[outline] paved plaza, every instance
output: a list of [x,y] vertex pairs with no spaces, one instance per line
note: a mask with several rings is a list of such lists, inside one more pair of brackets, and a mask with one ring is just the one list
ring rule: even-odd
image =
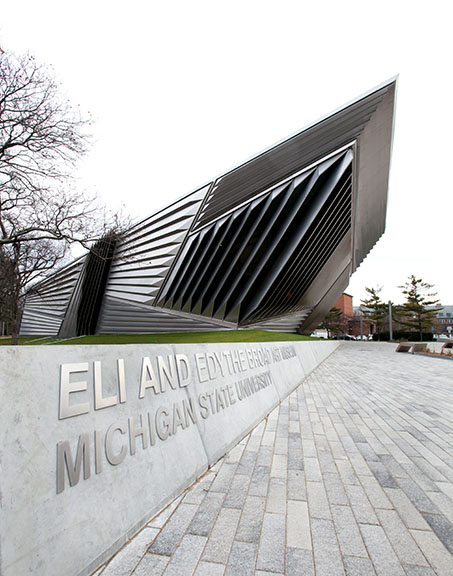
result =
[[390,344],[346,342],[303,382],[287,399],[194,485],[156,517],[107,564],[96,572],[96,576],[244,576],[250,575],[347,576],[453,576],[453,361],[394,352],[395,345]]

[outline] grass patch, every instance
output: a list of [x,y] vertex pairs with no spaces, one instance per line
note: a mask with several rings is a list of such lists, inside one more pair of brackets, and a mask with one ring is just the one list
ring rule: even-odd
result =
[[280,332],[270,332],[262,330],[231,330],[227,331],[197,332],[169,333],[147,334],[132,335],[128,334],[97,335],[74,338],[62,341],[53,341],[52,344],[65,345],[109,345],[132,344],[169,344],[202,343],[219,343],[252,342],[290,341],[313,340],[311,337]]
[[[44,344],[55,340],[50,338],[31,336],[33,337],[22,337],[18,338],[18,345],[35,344]],[[0,346],[5,345],[11,345],[11,337],[0,337]]]
[[[17,340],[19,345],[113,345],[136,344],[169,344],[212,343],[257,342],[306,341],[319,340],[319,338],[281,332],[271,332],[263,330],[229,330],[227,331],[167,333],[147,334],[119,334],[84,336],[61,340],[49,337],[21,337]],[[0,345],[11,345],[11,338],[0,338]]]

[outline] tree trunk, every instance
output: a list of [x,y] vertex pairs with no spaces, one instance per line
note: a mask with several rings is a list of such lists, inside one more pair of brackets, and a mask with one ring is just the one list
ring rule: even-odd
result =
[[11,345],[18,345],[18,338],[21,320],[21,305],[20,300],[21,294],[20,275],[19,266],[21,247],[20,243],[17,243],[14,247],[14,252],[15,256],[13,264],[13,278],[11,279],[13,284],[11,308]]
[[11,345],[18,345],[18,338],[20,327],[21,317],[20,294],[16,292],[15,296],[12,303],[11,326]]
[[13,328],[12,334],[11,337],[11,345],[15,346],[18,345],[18,331]]

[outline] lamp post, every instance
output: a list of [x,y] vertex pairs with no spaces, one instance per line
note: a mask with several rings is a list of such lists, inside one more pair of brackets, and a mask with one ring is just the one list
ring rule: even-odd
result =
[[388,302],[389,312],[389,339],[391,343],[393,340],[393,336],[392,317],[392,302],[390,301]]

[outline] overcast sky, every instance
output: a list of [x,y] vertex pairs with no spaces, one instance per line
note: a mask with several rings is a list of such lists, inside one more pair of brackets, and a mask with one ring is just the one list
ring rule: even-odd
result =
[[453,37],[448,1],[404,2],[398,0],[325,2],[232,0],[225,2],[193,0],[166,2],[150,0],[106,1],[17,0],[3,3],[0,16],[0,46],[6,51],[33,53],[39,62],[52,65],[68,98],[93,117],[93,143],[90,154],[79,168],[80,186],[98,192],[108,206],[116,210],[122,203],[133,218],[142,218],[216,177],[399,73],[386,232],[352,278],[348,290],[357,306],[365,295],[364,286],[383,286],[382,299],[403,302],[400,286],[412,273],[435,285],[442,304],[453,304],[452,240],[453,236],[453,196],[451,170],[453,153],[452,76]]

